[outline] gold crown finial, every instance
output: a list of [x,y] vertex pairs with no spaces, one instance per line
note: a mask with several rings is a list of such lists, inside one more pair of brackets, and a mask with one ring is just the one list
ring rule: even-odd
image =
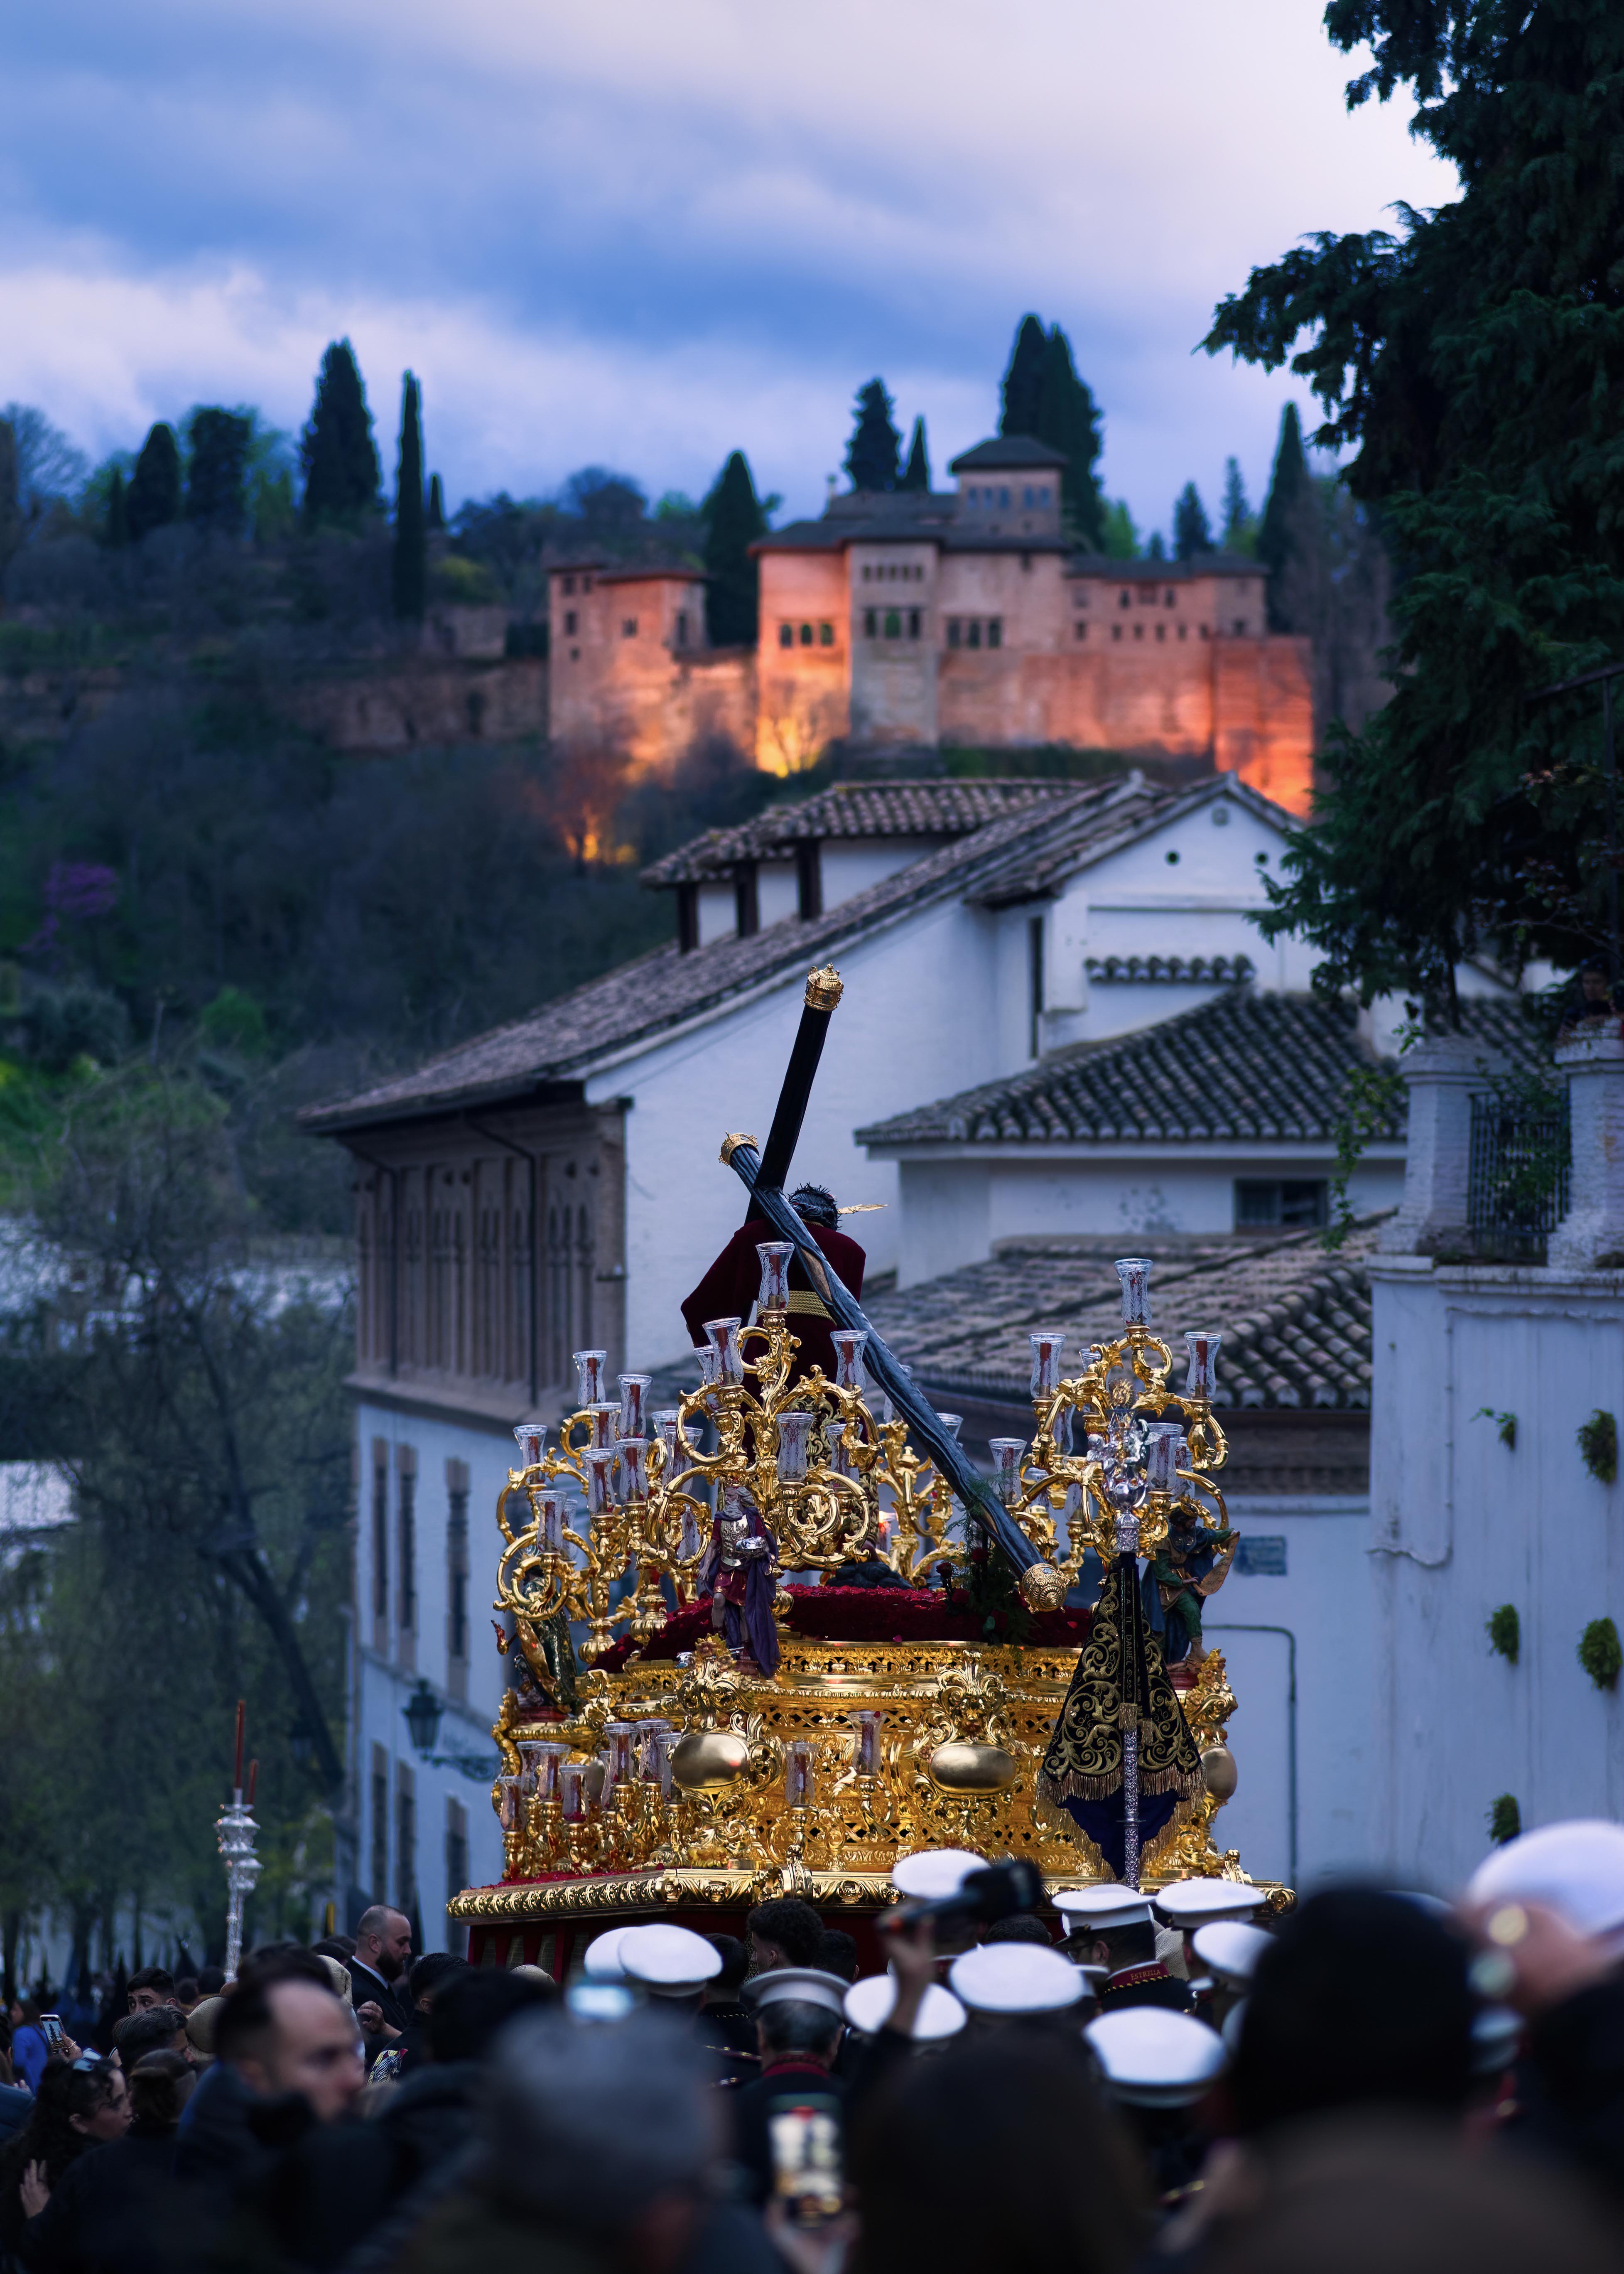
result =
[[757,1141],[754,1134],[747,1133],[730,1133],[725,1137],[720,1151],[719,1159],[724,1165],[731,1165],[733,1153],[741,1146],[757,1147]]
[[843,992],[843,982],[831,963],[811,970],[808,975],[805,995],[805,1005],[810,1008],[831,1012],[839,1004]]

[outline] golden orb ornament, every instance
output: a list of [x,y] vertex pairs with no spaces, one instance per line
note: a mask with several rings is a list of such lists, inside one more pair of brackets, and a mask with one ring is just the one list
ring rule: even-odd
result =
[[1226,1744],[1208,1746],[1201,1752],[1200,1760],[1207,1791],[1218,1802],[1226,1802],[1232,1797],[1237,1787],[1238,1774],[1235,1758]]
[[733,1785],[748,1766],[749,1749],[745,1740],[732,1731],[700,1731],[688,1732],[674,1748],[670,1759],[673,1780],[685,1791],[719,1792]]
[[932,1782],[944,1791],[960,1794],[985,1794],[1004,1791],[1014,1781],[1019,1772],[1019,1762],[1004,1748],[984,1742],[957,1740],[939,1744],[931,1754],[927,1769]]

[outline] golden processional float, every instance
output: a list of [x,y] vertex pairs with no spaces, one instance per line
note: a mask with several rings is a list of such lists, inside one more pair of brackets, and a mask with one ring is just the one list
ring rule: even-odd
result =
[[[1237,1705],[1215,1648],[1169,1670],[1142,1607],[1175,1542],[1203,1541],[1221,1582],[1233,1542],[1218,1481],[1228,1451],[1214,1408],[1218,1334],[1189,1332],[1184,1387],[1173,1388],[1174,1353],[1149,1323],[1147,1261],[1122,1261],[1123,1331],[1066,1371],[1064,1329],[1033,1333],[1031,1439],[993,1440],[994,1476],[978,1470],[840,1284],[780,1188],[840,981],[829,969],[810,975],[801,1035],[767,1149],[730,1135],[721,1155],[751,1191],[750,1216],[769,1227],[754,1318],[708,1321],[698,1382],[673,1409],[645,1411],[650,1375],[623,1373],[609,1397],[602,1351],[575,1353],[581,1403],[553,1434],[538,1424],[515,1429],[522,1456],[499,1497],[497,1608],[523,1665],[493,1730],[503,1760],[492,1793],[505,1841],[502,1881],[454,1898],[475,1963],[539,1963],[564,1978],[605,1926],[660,1920],[737,1934],[754,1903],[793,1893],[854,1934],[873,1964],[872,1920],[895,1900],[891,1869],[906,1853],[941,1846],[1031,1859],[1052,1893],[1112,1877],[1148,1889],[1191,1875],[1246,1880],[1237,1853],[1215,1843],[1214,1820],[1237,1782],[1226,1727]],[[747,1565],[753,1552],[774,1582],[766,1646],[734,1648],[718,1630],[702,1584],[719,1561]],[[831,1317],[837,1372],[796,1374],[788,1268],[796,1254]],[[1092,1550],[1102,1575],[1091,1608],[1066,1608]]]

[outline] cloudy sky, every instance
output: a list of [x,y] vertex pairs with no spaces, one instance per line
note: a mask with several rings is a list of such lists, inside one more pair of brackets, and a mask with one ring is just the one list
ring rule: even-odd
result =
[[1094,0],[51,0],[0,22],[0,398],[38,403],[92,456],[138,442],[148,422],[203,401],[257,403],[280,425],[302,423],[322,346],[338,333],[354,341],[391,464],[402,367],[424,380],[430,455],[453,501],[499,487],[537,495],[589,462],[627,469],[650,488],[702,491],[727,448],[744,447],[761,485],[813,511],[842,455],[854,386],[882,373],[904,424],[926,415],[935,471],[996,425],[997,381],[1023,311],[1064,323],[1106,416],[1105,483],[1154,526],[1191,476],[1214,506],[1230,452],[1259,493],[1289,382],[1192,354],[1218,297],[1309,230],[1371,228],[1395,200],[1438,203],[1452,186],[1395,106],[1345,114],[1341,90],[1355,64],[1327,47],[1313,0],[1158,0],[1154,7]]

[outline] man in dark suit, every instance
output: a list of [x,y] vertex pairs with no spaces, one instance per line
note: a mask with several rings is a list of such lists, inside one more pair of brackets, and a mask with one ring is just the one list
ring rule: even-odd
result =
[[[763,1218],[747,1222],[732,1238],[681,1307],[692,1344],[704,1346],[706,1321],[735,1315],[748,1324],[759,1293],[762,1273],[756,1244],[778,1239],[777,1230]],[[836,1372],[836,1356],[831,1337],[834,1320],[798,1253],[788,1264],[789,1329],[800,1340],[790,1379],[801,1380],[817,1367],[832,1381]],[[852,1296],[860,1300],[866,1258],[861,1246],[838,1231],[838,1211],[833,1197],[822,1186],[803,1184],[791,1194],[791,1201],[836,1275]]]
[[411,1949],[411,1923],[402,1912],[377,1903],[365,1911],[356,1929],[356,1951],[348,1962],[355,2014],[366,2039],[369,2057],[393,2042],[411,2024],[415,2014],[403,1984]]
[[1077,1890],[1063,1891],[1056,1900],[1070,1928],[1064,1948],[1075,1962],[1106,1969],[1105,1979],[1098,1982],[1095,1992],[1100,2016],[1139,2006],[1154,2006],[1189,2014],[1192,2003],[1189,1984],[1173,1974],[1159,1957],[1151,1897],[1116,1882],[1099,1882]]

